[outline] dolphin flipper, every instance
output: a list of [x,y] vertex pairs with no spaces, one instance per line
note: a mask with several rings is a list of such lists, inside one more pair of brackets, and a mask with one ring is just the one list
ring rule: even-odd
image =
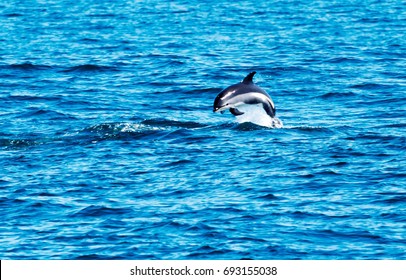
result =
[[236,108],[230,108],[229,111],[235,116],[243,115],[245,113],[240,111]]

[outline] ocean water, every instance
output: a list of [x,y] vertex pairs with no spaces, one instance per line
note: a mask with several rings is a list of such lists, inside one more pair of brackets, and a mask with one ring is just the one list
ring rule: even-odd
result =
[[[406,259],[406,2],[401,0],[317,1],[155,1],[15,1],[0,1],[0,258],[5,259]],[[276,107],[276,115],[284,124],[279,128],[269,128],[238,119],[229,113],[212,113],[213,98],[223,89],[242,80],[250,71],[257,71],[254,81],[271,95]]]

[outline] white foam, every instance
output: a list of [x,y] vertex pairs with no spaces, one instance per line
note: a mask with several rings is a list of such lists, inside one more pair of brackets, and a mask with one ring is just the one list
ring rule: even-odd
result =
[[249,105],[244,105],[238,106],[238,110],[242,112],[244,112],[244,114],[237,116],[236,117],[237,122],[241,123],[250,122],[255,124],[261,126],[272,128],[280,128],[284,127],[282,122],[279,118],[275,117],[273,118],[268,115],[263,108],[261,104]]

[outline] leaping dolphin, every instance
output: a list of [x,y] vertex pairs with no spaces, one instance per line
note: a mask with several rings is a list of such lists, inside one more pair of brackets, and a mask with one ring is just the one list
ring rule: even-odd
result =
[[236,116],[244,114],[244,112],[240,111],[238,108],[244,105],[262,105],[263,108],[268,115],[273,118],[275,115],[276,110],[273,102],[271,98],[264,90],[253,83],[253,76],[257,73],[253,71],[244,78],[242,82],[229,86],[218,94],[214,101],[213,108],[213,112],[223,112],[225,110],[229,109],[232,114]]

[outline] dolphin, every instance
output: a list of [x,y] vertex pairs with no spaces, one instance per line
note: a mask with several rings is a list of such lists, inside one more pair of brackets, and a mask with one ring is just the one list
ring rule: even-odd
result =
[[269,116],[273,118],[275,115],[276,110],[273,102],[271,98],[264,90],[253,83],[253,76],[257,73],[253,71],[244,78],[242,82],[229,86],[218,94],[214,101],[213,108],[213,112],[219,112],[223,113],[223,111],[228,109],[233,115],[238,116],[245,113],[238,109],[240,106],[240,110],[243,105],[257,105],[261,106]]

